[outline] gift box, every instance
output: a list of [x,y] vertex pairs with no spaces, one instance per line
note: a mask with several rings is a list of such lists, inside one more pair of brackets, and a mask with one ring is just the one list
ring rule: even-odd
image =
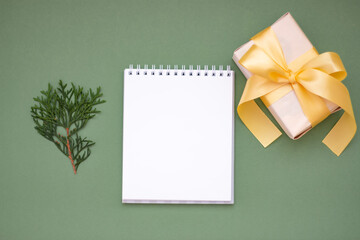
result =
[[[244,75],[248,80],[241,100],[238,109],[239,116],[250,130],[265,147],[282,134],[251,102],[259,96],[266,106],[287,135],[292,139],[298,139],[329,115],[345,107],[346,123],[352,125],[347,127],[342,123],[324,139],[324,143],[334,152],[339,155],[351,140],[356,131],[356,125],[352,110],[350,98],[346,88],[341,82],[346,76],[346,71],[337,53],[326,53],[319,55],[290,13],[287,13],[268,28],[256,35],[248,42],[236,49],[233,55],[233,59]],[[344,139],[335,140],[345,131],[347,135]],[[339,93],[345,101],[343,101],[336,97]],[[331,93],[327,93],[327,89],[331,89]],[[351,121],[347,115],[350,115]]]

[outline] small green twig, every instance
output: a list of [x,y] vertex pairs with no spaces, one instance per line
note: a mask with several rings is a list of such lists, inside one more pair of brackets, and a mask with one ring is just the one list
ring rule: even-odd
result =
[[[101,99],[103,95],[99,86],[95,92],[91,89],[84,91],[83,87],[76,86],[72,83],[69,89],[67,84],[64,84],[60,79],[58,88],[54,88],[48,83],[48,89],[40,92],[42,96],[34,98],[35,105],[31,107],[31,115],[35,124],[35,128],[39,134],[55,144],[60,151],[70,159],[75,175],[79,165],[88,158],[91,152],[90,148],[95,142],[79,136],[78,133],[87,123],[91,119],[100,111],[95,108],[95,106],[106,102]],[[66,133],[66,137],[58,133],[58,128],[62,128]]]

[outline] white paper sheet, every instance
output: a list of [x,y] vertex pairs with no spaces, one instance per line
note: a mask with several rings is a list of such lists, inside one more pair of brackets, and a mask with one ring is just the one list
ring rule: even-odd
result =
[[122,194],[123,203],[200,203],[233,204],[233,163],[234,75],[233,71],[207,70],[163,70],[125,69],[124,74],[124,104],[123,127],[123,171]]

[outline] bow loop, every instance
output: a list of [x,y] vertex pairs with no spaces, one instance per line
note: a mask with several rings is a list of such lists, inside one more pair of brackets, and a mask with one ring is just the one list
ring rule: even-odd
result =
[[282,65],[277,64],[277,63],[270,55],[257,45],[253,45],[244,55],[239,62],[243,67],[247,69],[254,74],[278,83],[283,83],[288,82],[286,73],[287,67]]
[[329,75],[330,75],[340,81],[342,81],[347,75],[345,68],[341,60],[339,55],[333,52],[325,52],[327,53],[323,53],[312,59],[302,66],[301,70],[310,69],[315,69],[323,72]]

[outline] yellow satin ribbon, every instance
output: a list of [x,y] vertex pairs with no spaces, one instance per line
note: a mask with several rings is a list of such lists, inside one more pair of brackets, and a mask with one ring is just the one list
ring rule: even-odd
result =
[[276,35],[270,27],[269,27],[252,38],[254,44],[238,62],[253,74],[247,81],[244,91],[237,109],[239,116],[247,127],[265,148],[282,134],[261,110],[254,100],[260,98],[264,101],[267,106],[276,101],[292,90],[294,90],[306,117],[313,127],[326,118],[330,113],[323,99],[325,99],[336,104],[344,109],[344,113],[340,119],[322,142],[326,145],[338,156],[342,153],[354,136],[357,128],[349,93],[347,89],[341,82],[346,76],[346,71],[339,56],[335,53],[331,52],[327,52],[319,55],[314,48],[310,50],[289,64],[287,64],[281,47]]

